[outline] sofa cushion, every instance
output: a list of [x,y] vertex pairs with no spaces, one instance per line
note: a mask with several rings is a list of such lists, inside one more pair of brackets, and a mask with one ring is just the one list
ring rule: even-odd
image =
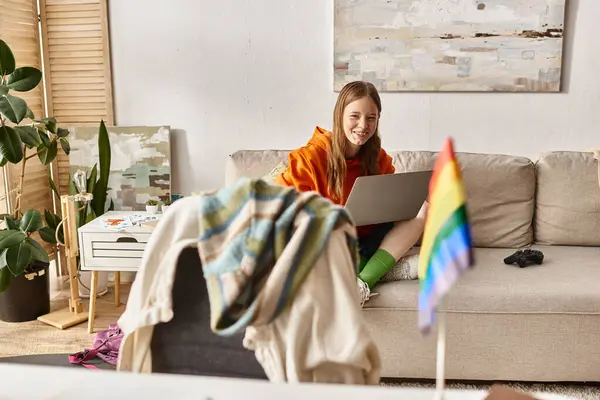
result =
[[242,177],[247,177],[253,179],[258,179],[267,175],[282,162],[286,164],[289,150],[241,150],[229,155],[226,166],[225,185],[231,185]]
[[537,195],[535,207],[534,229],[536,242],[541,244],[558,245],[600,246],[600,189],[598,177],[598,165],[592,152],[573,152],[563,151],[543,153],[536,163],[537,187]]
[[284,172],[287,168],[287,163],[281,161],[269,172],[263,176],[262,175],[261,179],[270,184],[275,185],[277,176]]
[[[476,265],[462,276],[451,290],[445,299],[444,309],[450,312],[479,313],[583,313],[600,314],[600,293],[597,286],[600,281],[600,247],[534,246],[545,255],[543,264],[520,268],[516,264],[510,265],[503,264],[503,259],[512,253],[514,249],[475,248]],[[365,304],[365,308],[384,309],[418,310],[419,280],[380,283],[373,290],[380,294]]]
[[[456,153],[457,159],[461,167],[467,196],[467,207],[471,223],[474,246],[485,247],[522,247],[531,244],[533,240],[533,231],[532,224],[534,208],[535,182],[535,171],[534,164],[529,158],[505,155],[466,153]],[[433,168],[437,153],[422,151],[401,151],[392,153],[397,172],[416,171]]]
[[[458,160],[461,165],[468,198],[468,210],[471,221],[473,241],[476,246],[485,247],[521,247],[531,244],[533,237],[532,221],[534,205],[535,180],[535,170],[533,162],[526,158],[504,155],[457,153]],[[290,150],[242,150],[234,153],[229,157],[226,168],[226,185],[230,185],[242,176],[257,179],[264,176],[281,162],[286,162]],[[426,151],[396,151],[388,153],[393,157],[396,172],[416,171],[433,168],[437,153]]]

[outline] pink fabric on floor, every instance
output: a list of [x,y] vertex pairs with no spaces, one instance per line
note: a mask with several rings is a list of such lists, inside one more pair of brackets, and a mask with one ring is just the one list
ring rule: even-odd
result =
[[80,364],[85,367],[91,369],[99,369],[93,365],[89,364],[85,362],[97,357],[112,365],[117,365],[119,350],[123,336],[123,334],[117,324],[110,324],[108,330],[101,331],[96,334],[92,348],[93,349],[85,349],[84,351],[69,355],[69,360],[71,364]]

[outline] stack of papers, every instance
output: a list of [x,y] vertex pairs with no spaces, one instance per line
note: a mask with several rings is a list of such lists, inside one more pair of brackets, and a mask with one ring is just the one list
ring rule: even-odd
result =
[[103,228],[105,229],[117,231],[121,231],[135,226],[141,226],[141,224],[146,223],[153,221],[158,221],[160,215],[137,214],[128,215],[116,218],[102,218]]

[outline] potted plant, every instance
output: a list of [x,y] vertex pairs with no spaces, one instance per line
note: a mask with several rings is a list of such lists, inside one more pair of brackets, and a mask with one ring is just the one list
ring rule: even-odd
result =
[[[12,213],[1,216],[4,225],[0,231],[0,320],[9,322],[30,321],[50,311],[49,281],[48,277],[49,255],[40,243],[40,239],[49,243],[56,243],[57,227],[61,218],[46,209],[43,218],[40,211],[33,209],[25,210],[26,206],[23,202],[25,171],[27,161],[37,156],[42,164],[49,165],[56,157],[60,148],[69,155],[68,130],[57,127],[56,121],[53,117],[37,119],[24,100],[15,94],[19,92],[27,92],[37,87],[43,76],[39,69],[27,66],[17,68],[14,56],[10,48],[4,41],[0,40],[0,167],[9,163],[19,165],[20,174],[18,182],[13,191],[16,199]],[[62,229],[57,233],[61,241],[63,234]],[[28,125],[21,124],[28,119]]]
[[158,211],[159,202],[156,200],[151,200],[153,199],[146,201],[146,211],[151,214],[156,214]]
[[[76,213],[77,225],[78,228],[93,220],[106,212],[114,209],[114,202],[108,196],[111,161],[111,153],[110,140],[106,126],[103,120],[99,124],[98,139],[99,163],[94,165],[89,172],[86,183],[87,187],[87,192],[94,194],[92,199],[84,209],[79,201],[75,203],[75,209],[83,208]],[[69,182],[69,194],[76,194],[78,191],[72,176]],[[60,197],[55,185],[52,185],[56,194]]]
[[164,214],[172,203],[172,201],[170,200],[166,200],[162,202],[161,206],[161,210],[163,214]]
[[[87,223],[109,211],[114,209],[114,201],[108,197],[108,189],[111,160],[111,153],[110,140],[107,129],[102,119],[99,126],[97,142],[99,155],[99,163],[95,164],[86,176],[86,191],[93,194],[93,198],[84,208],[81,202],[74,202],[75,209],[79,210],[76,214],[76,226],[79,228]],[[91,271],[79,271],[80,259],[78,255],[76,259],[79,278],[79,297],[86,298],[90,296],[91,275]],[[98,274],[97,288],[99,297],[107,292],[108,272],[100,271]],[[69,181],[69,194],[72,195],[78,192],[72,175]],[[51,186],[53,190],[60,199],[61,195],[51,178]]]

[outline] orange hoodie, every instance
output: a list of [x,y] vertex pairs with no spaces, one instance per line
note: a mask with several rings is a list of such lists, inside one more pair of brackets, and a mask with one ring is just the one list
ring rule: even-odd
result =
[[[348,197],[356,179],[364,174],[360,161],[356,159],[346,160],[347,169],[343,192],[343,199],[335,200],[328,194],[327,171],[327,156],[331,143],[331,132],[317,126],[311,138],[306,145],[291,152],[288,157],[288,167],[284,172],[277,176],[276,183],[281,185],[294,187],[299,191],[316,191],[336,204],[345,205]],[[391,157],[381,148],[378,159],[380,174],[391,174],[395,172]],[[370,227],[360,227],[358,231],[360,235],[368,232]]]

